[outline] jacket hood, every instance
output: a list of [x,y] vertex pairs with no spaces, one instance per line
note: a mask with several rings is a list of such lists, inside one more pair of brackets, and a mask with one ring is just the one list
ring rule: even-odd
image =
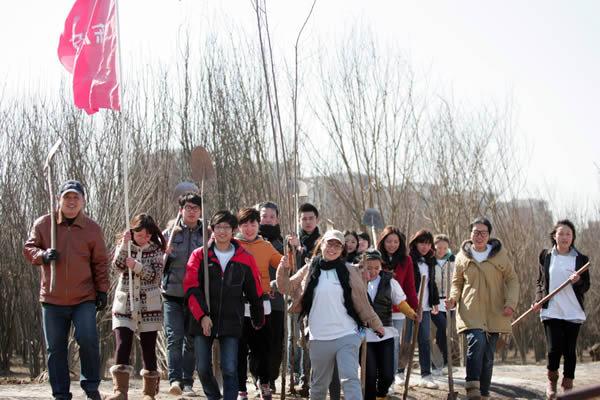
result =
[[446,253],[441,259],[441,260],[453,262],[455,261],[455,257],[451,250],[449,248]]
[[251,241],[245,239],[241,233],[238,233],[234,238],[240,242],[241,242],[253,244],[264,242],[264,240],[261,235],[257,235],[255,239]]
[[[494,238],[490,238],[487,244],[491,245],[491,250],[488,258],[491,258],[498,254],[502,247],[500,240]],[[468,259],[473,259],[472,250],[473,243],[471,239],[466,240],[462,243],[460,252],[462,252]]]

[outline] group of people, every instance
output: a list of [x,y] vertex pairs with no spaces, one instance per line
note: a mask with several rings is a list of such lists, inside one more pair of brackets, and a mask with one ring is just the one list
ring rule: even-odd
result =
[[[226,210],[216,212],[209,221],[210,235],[205,249],[203,245],[200,195],[190,192],[178,197],[179,215],[162,232],[150,214],[137,214],[115,244],[114,256],[110,259],[100,226],[82,212],[86,193],[79,182],[70,180],[60,186],[58,211],[36,219],[23,249],[28,262],[41,267],[40,295],[50,383],[54,399],[71,399],[68,360],[68,341],[71,324],[80,349],[80,384],[89,399],[99,400],[100,356],[95,314],[106,309],[110,264],[119,272],[112,307],[112,322],[116,346],[114,364],[110,369],[115,391],[108,399],[126,399],[133,369],[130,357],[134,334],[138,333],[143,362],[142,375],[144,399],[155,399],[160,381],[156,352],[157,332],[164,327],[167,344],[169,393],[192,395],[195,370],[207,399],[247,400],[248,366],[264,400],[270,400],[279,374],[285,340],[284,323],[291,329],[287,348],[291,375],[313,399],[339,399],[341,388],[347,400],[363,398],[358,372],[361,344],[366,342],[366,399],[385,399],[394,381],[399,384],[409,377],[398,366],[400,344],[409,342],[417,323],[420,375],[416,385],[435,389],[429,340],[431,321],[437,327],[436,342],[444,360],[439,372],[448,373],[447,360],[452,356],[446,346],[446,323],[456,312],[457,330],[467,337],[466,392],[468,399],[489,399],[495,349],[500,335],[511,333],[511,323],[519,298],[518,277],[500,240],[491,237],[492,225],[486,217],[473,219],[469,239],[463,242],[457,255],[451,253],[449,236],[419,230],[408,239],[398,227],[386,226],[373,244],[368,234],[331,229],[320,235],[318,209],[307,203],[299,207],[299,236],[283,239],[279,225],[279,208],[271,201],[240,210],[237,216]],[[577,273],[589,260],[574,247],[575,227],[569,220],[561,220],[550,233],[551,246],[539,255],[536,302],[568,279],[572,283],[548,302],[531,306],[541,315],[548,343],[547,399],[556,397],[560,358],[564,356],[563,390],[572,389],[576,362],[575,347],[579,328],[586,318],[582,300],[590,285],[589,272]],[[213,373],[212,346],[218,340],[222,389]],[[56,244],[51,246],[51,218],[56,220]]]

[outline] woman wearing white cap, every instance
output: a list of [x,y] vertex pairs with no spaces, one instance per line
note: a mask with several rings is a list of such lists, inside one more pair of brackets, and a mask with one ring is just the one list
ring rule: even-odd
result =
[[309,351],[312,368],[310,398],[314,400],[325,399],[333,370],[333,365],[337,364],[345,400],[362,399],[360,381],[358,376],[359,350],[362,338],[358,331],[360,327],[367,325],[381,335],[385,333],[381,321],[370,305],[361,275],[355,267],[347,266],[344,261],[344,236],[340,231],[330,230],[323,235],[321,247],[323,253],[313,258],[310,264],[303,267],[293,277],[289,277],[289,264],[286,256],[282,259],[277,272],[277,284],[279,292],[292,294],[293,298],[291,309],[308,318],[308,329]]

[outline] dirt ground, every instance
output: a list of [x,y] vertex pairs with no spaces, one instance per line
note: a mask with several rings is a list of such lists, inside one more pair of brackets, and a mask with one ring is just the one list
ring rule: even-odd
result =
[[[492,384],[492,399],[542,399],[545,388],[545,365],[507,365],[495,364]],[[29,379],[19,375],[0,378],[0,400],[11,399],[52,399],[49,383],[29,383]],[[575,388],[579,388],[600,383],[600,362],[578,363],[576,373]],[[434,377],[440,386],[437,390],[418,388],[410,388],[408,399],[446,399],[448,395],[447,377],[443,376]],[[192,397],[172,396],[167,393],[168,381],[161,381],[160,390],[157,400],[167,400],[199,399],[205,396]],[[455,390],[459,392],[458,399],[465,399],[464,384],[465,368],[460,368],[455,374]],[[141,379],[134,379],[131,384],[130,399],[136,399],[141,398]],[[85,396],[77,381],[72,381],[71,388],[74,400],[84,400]],[[112,384],[110,380],[103,380],[100,387],[100,392],[104,395],[112,394]],[[396,392],[390,399],[402,399],[403,387],[395,386]],[[257,393],[253,390],[254,386],[249,383],[250,399],[256,398]],[[196,380],[193,389],[202,394],[201,384]],[[411,375],[411,381],[416,382],[419,376],[415,373]],[[280,400],[279,391],[272,397],[276,400]],[[286,398],[295,399],[296,397],[288,394]],[[280,382],[277,383],[278,390]]]

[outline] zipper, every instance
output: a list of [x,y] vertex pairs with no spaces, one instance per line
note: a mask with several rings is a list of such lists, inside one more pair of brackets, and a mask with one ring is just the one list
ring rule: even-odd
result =
[[66,261],[65,266],[65,275],[66,273],[65,280],[65,295],[68,299],[69,286],[68,282],[69,270],[69,262],[70,256],[69,258],[70,250],[70,237],[71,227],[72,226],[68,225],[67,230],[67,236],[66,240],[67,246],[67,255],[65,261]]

